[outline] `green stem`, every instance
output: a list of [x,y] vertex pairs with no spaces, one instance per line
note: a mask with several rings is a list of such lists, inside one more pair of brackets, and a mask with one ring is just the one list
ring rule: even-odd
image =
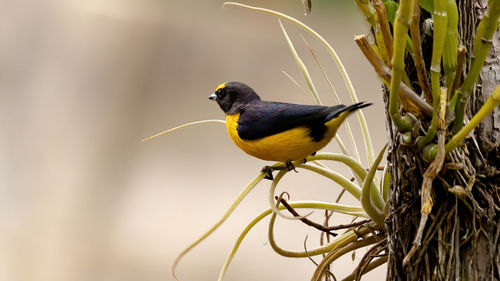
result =
[[375,17],[375,13],[374,13],[369,1],[354,0],[355,3],[363,14],[368,23],[373,27],[375,27],[376,23]]
[[433,102],[433,113],[430,127],[428,128],[426,136],[420,139],[418,143],[418,148],[420,150],[433,140],[436,134],[437,128],[438,110],[440,102],[441,90],[440,83],[441,61],[447,28],[447,13],[446,9],[448,0],[434,0],[434,11],[433,15],[434,19],[433,46],[430,71],[431,73],[431,86]]
[[413,0],[401,0],[398,8],[394,25],[394,51],[392,63],[392,74],[390,86],[389,111],[391,117],[396,127],[400,131],[409,131],[413,125],[401,118],[399,98],[399,92],[400,84],[404,71],[404,59],[406,44],[406,38],[410,22],[410,15],[412,15],[413,5]]
[[470,69],[458,93],[457,103],[455,109],[455,115],[456,117],[454,127],[454,132],[457,133],[463,126],[463,122],[465,111],[465,106],[473,90],[473,88],[490,49],[492,44],[492,37],[497,29],[500,13],[500,1],[496,0],[488,0],[488,11],[487,13],[480,22],[476,31],[476,36],[473,43],[472,62]]
[[443,68],[446,78],[446,87],[451,88],[457,67],[457,60],[458,38],[458,11],[457,6],[455,0],[448,0],[447,7],[446,9],[448,18],[447,23],[447,29],[446,36],[444,44],[443,59]]
[[448,153],[460,145],[465,138],[473,129],[477,127],[482,120],[496,108],[500,103],[500,84],[490,96],[485,103],[481,108],[473,117],[468,124],[464,127],[457,133],[453,136],[445,146],[446,153]]

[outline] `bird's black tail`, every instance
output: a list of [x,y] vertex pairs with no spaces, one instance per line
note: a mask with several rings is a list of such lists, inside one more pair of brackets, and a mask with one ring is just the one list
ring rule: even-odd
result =
[[359,109],[372,105],[372,103],[361,102],[357,102],[359,103],[356,103],[346,107],[345,110],[350,110],[348,111],[353,112]]
[[330,120],[336,117],[340,114],[345,111],[349,111],[349,113],[351,113],[355,111],[371,105],[373,104],[371,103],[359,102],[348,106],[340,105],[339,105],[332,107],[332,108],[336,109],[329,113],[326,120]]

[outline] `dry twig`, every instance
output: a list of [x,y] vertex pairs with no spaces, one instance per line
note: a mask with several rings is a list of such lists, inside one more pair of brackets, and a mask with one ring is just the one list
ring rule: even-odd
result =
[[426,100],[428,103],[432,103],[431,89],[429,79],[428,81],[427,71],[425,65],[421,44],[420,27],[420,12],[419,1],[415,0],[414,3],[413,16],[412,21],[410,25],[410,31],[413,49],[414,51],[414,57],[413,57],[417,74],[418,79]]

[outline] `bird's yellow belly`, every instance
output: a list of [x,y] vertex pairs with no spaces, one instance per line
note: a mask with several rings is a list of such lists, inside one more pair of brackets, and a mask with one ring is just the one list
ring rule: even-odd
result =
[[239,113],[226,116],[226,125],[229,135],[236,145],[248,154],[263,160],[285,162],[289,160],[301,160],[319,150],[328,144],[335,134],[336,129],[329,128],[321,141],[316,142],[308,135],[309,131],[305,126],[298,127],[276,134],[256,140],[242,140],[237,133]]

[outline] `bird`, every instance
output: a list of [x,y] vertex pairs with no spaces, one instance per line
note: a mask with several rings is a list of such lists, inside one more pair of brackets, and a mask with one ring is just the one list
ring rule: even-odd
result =
[[285,164],[280,166],[266,166],[261,170],[267,179],[273,180],[272,170],[295,170],[292,161],[303,160],[307,157],[314,154],[328,144],[335,135],[339,127],[349,115],[357,110],[371,105],[371,103],[360,102],[347,106],[342,104],[331,106],[296,104],[281,102],[263,101],[252,88],[242,82],[225,82],[217,86],[215,90],[208,98],[216,102],[225,114],[226,126],[229,135],[233,142],[242,150],[252,156],[263,160],[281,162]]

